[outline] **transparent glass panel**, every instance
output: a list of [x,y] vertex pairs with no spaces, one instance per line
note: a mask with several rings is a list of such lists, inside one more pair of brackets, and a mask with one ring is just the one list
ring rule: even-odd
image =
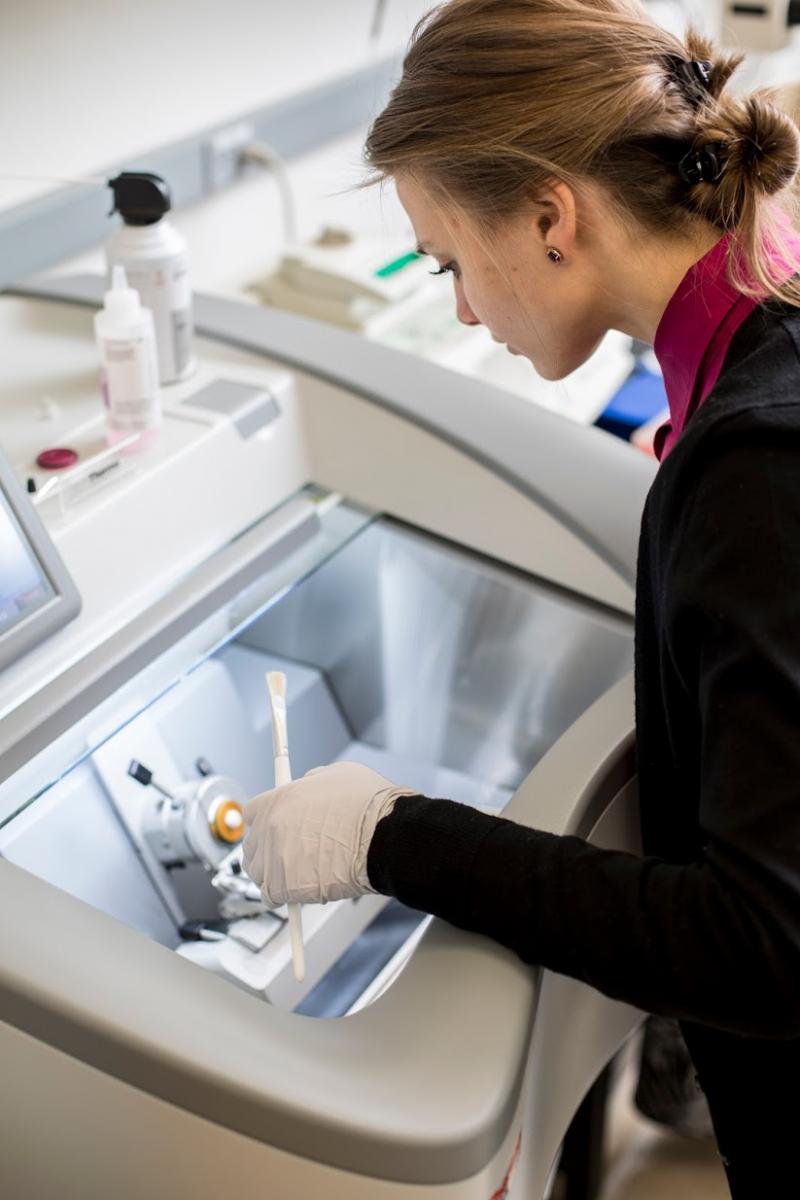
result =
[[232,640],[256,616],[276,603],[373,520],[373,514],[344,503],[331,503],[331,499],[308,488],[307,494],[319,502],[320,529],[314,536],[244,590],[229,603],[192,629],[172,647],[129,680],[104,702],[83,718],[20,771],[0,785],[0,828],[46,790],[94,752],[101,743],[144,710]]

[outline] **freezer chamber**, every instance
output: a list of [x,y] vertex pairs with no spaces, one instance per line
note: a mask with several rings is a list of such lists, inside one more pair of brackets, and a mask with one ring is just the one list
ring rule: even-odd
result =
[[[58,781],[0,831],[0,854],[174,949],[189,928],[194,942],[204,921],[216,935],[224,928],[207,866],[184,856],[163,865],[146,836],[165,789],[173,795],[211,771],[236,784],[235,795],[243,799],[273,785],[265,672],[279,668],[287,674],[292,763],[295,776],[336,758],[364,762],[399,784],[499,811],[542,755],[588,706],[630,668],[631,638],[627,620],[387,519],[371,521],[354,510],[334,514],[345,543],[264,601],[257,583],[230,603],[228,623],[234,628],[207,657],[182,661],[179,680],[159,679],[159,695],[115,730],[113,703],[95,720],[83,718],[86,753],[70,771],[57,764]],[[281,953],[280,981],[270,980],[269,998],[292,1007],[301,997]],[[145,789],[127,772],[131,762],[142,762],[155,784]],[[239,983],[264,993],[267,974],[245,972]],[[203,962],[217,957],[207,942],[190,953]],[[269,922],[276,944],[285,951],[286,931]],[[306,990],[332,955],[323,954],[306,981]],[[378,902],[366,898],[359,906],[373,916]]]
[[[382,897],[305,909],[309,975],[302,989],[291,977],[287,932],[280,917],[262,913],[248,923],[260,933],[244,937],[245,918],[221,924],[207,866],[155,862],[142,828],[155,800],[126,773],[131,758],[145,763],[171,792],[197,777],[199,763],[251,794],[273,784],[264,671],[283,668],[288,676],[290,737],[295,774],[340,757],[366,762],[400,784],[500,811],[534,766],[607,691],[631,669],[631,626],[626,617],[410,528],[339,504],[326,511],[305,543],[276,568],[253,581],[207,621],[127,686],[126,703],[116,715],[113,696],[47,751],[47,784],[9,804],[14,779],[0,793],[7,812],[0,834],[1,857],[173,951],[202,963],[253,997],[310,1014],[338,1014],[358,1006],[349,964],[358,989],[369,988],[368,973],[379,974],[418,918],[383,910]],[[403,1101],[398,1093],[395,1130],[390,1104],[377,1123],[406,1165],[401,1170],[374,1130],[350,1128],[362,1157],[353,1158],[343,1137],[332,1157],[313,1120],[292,1140],[262,1105],[257,1118],[264,1140],[296,1153],[304,1139],[308,1155],[352,1170],[443,1182],[470,1173],[490,1142],[503,1143],[496,1121],[466,1154],[470,1123],[454,1135],[459,1113],[443,1114],[448,1141],[460,1145],[458,1166],[443,1167],[442,1146],[418,1147],[413,1166],[402,1153]],[[80,1059],[182,1106],[187,1100],[162,1084],[158,1055],[181,1057],[166,1028],[135,1069],[130,1068],[132,1029],[123,1022],[112,1049],[99,1016],[114,999],[95,997],[91,948],[85,946],[68,973],[83,999]],[[162,958],[147,958],[137,984],[179,1010],[204,983],[190,973],[173,976]],[[57,967],[44,1013],[18,1022],[21,1029],[49,1030],[42,1040],[71,1054],[76,1030],[66,1033]],[[521,1099],[523,1061],[508,1063],[500,1050],[492,1089],[505,1119]],[[515,963],[509,967],[526,998],[504,1035],[525,1039],[537,998],[531,975]],[[226,1073],[225,1028],[230,1029],[234,1001],[212,995],[221,1017],[217,1067]],[[212,1104],[215,1118],[253,1136],[253,1126],[225,1106],[225,1085]],[[457,972],[440,974],[436,989],[458,1010],[464,995]],[[103,923],[104,975],[117,971],[115,923]],[[4,880],[23,905],[27,882],[14,874]],[[214,941],[182,937],[188,926],[212,929]],[[42,916],[36,936],[59,937]],[[231,1058],[239,1056],[241,1029],[232,1033]],[[124,960],[132,943],[119,931],[119,954]],[[507,952],[482,946],[494,963]],[[276,1090],[291,1111],[298,1098]],[[626,725],[625,699],[613,702]],[[14,954],[4,953],[12,977]]]

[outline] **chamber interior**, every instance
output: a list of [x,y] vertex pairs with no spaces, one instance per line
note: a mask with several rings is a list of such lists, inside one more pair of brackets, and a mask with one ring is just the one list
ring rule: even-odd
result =
[[[375,520],[315,568],[288,586],[244,628],[239,627],[211,656],[200,656],[170,687],[115,730],[86,730],[91,751],[0,831],[0,854],[157,940],[274,1002],[316,1015],[339,1015],[349,1009],[410,936],[421,917],[372,897],[353,904],[311,906],[304,914],[308,939],[319,939],[304,989],[293,988],[279,938],[264,916],[264,944],[237,942],[222,963],[219,942],[187,943],[186,923],[215,923],[221,914],[208,866],[196,860],[164,866],[141,831],[158,798],[127,775],[131,759],[144,763],[169,790],[193,785],[206,769],[235,782],[242,796],[251,796],[274,784],[266,671],[285,671],[291,761],[295,778],[315,766],[343,759],[365,763],[398,784],[499,812],[536,762],[581,713],[632,666],[631,623],[532,579],[388,520]],[[273,974],[265,964],[273,952]]]

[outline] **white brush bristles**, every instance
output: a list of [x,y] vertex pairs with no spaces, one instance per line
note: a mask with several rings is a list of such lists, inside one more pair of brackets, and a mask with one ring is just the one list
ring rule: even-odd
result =
[[286,675],[282,672],[274,671],[267,673],[267,683],[270,694],[284,698],[285,700],[287,687]]

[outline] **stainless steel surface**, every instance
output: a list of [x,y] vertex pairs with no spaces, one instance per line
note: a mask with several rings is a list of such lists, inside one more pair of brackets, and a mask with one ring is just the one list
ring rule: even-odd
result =
[[239,640],[246,645],[321,669],[355,738],[396,755],[453,769],[498,787],[515,788],[544,753],[597,697],[632,668],[632,626],[624,619],[609,615],[538,583],[383,519],[369,528],[246,631]]
[[[170,789],[195,776],[194,763],[202,755],[251,795],[273,785],[264,676],[267,669],[284,669],[289,681],[294,766],[298,774],[336,758],[366,762],[398,784],[499,811],[536,762],[593,701],[630,668],[631,625],[519,574],[384,519],[359,528],[355,512],[352,521],[339,520],[341,538],[278,589],[269,574],[224,604],[207,635],[199,625],[181,654],[176,646],[127,684],[137,697],[137,711],[110,700],[78,721],[80,755],[70,734],[45,776],[57,782],[32,803],[24,820],[10,820],[0,832],[1,854],[167,945],[175,946],[177,926],[190,917],[214,917],[217,900],[202,868],[192,863],[176,873],[150,862],[155,892],[114,815],[114,807],[128,815],[123,822],[138,830],[145,799],[126,771],[131,758],[147,762]],[[6,782],[21,807],[30,797],[16,776]],[[151,857],[146,846],[138,849],[145,866]]]

